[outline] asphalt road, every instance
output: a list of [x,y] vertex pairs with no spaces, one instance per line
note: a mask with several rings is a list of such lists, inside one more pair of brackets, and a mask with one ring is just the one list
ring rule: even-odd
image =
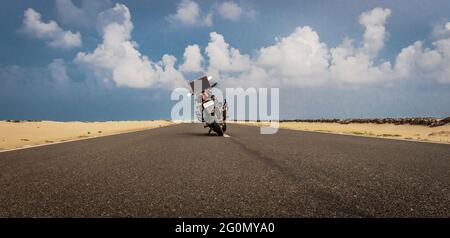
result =
[[228,134],[230,138],[206,135],[206,130],[200,125],[185,124],[125,134],[0,153],[0,217],[450,217],[450,145],[411,142],[297,131],[281,130],[276,135],[260,135],[257,127],[230,125]]

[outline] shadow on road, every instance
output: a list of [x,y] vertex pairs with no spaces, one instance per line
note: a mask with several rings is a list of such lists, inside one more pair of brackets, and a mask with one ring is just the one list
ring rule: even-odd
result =
[[180,133],[180,135],[190,136],[201,137],[221,137],[216,134],[212,132],[209,134],[206,132],[201,132],[203,133],[199,132],[200,133],[192,132],[182,132],[184,133]]

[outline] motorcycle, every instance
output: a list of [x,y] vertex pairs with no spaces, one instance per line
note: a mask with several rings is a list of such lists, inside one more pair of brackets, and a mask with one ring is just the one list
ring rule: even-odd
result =
[[196,99],[196,107],[195,105],[196,111],[197,119],[203,123],[205,128],[209,128],[209,135],[212,131],[222,137],[227,129],[226,120],[228,107],[225,99],[222,104],[212,93],[212,89],[218,85],[215,83],[211,84],[212,77],[208,76],[205,76],[198,79],[194,80],[190,82],[191,90],[192,95],[195,95]]

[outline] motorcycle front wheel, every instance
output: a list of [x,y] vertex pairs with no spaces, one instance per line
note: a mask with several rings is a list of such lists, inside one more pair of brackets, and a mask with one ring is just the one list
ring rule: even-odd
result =
[[225,134],[227,127],[226,123],[223,123],[222,128],[223,134],[224,132]]
[[219,123],[215,122],[214,122],[212,126],[214,128],[212,128],[214,132],[216,132],[219,136],[223,136],[223,131]]

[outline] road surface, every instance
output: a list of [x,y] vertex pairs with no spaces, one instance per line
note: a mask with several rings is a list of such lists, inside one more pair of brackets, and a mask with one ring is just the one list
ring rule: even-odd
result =
[[206,129],[197,124],[183,124],[138,132],[0,153],[0,217],[450,217],[450,145],[412,142],[288,130],[280,130],[276,135],[260,135],[257,127],[233,125],[229,127],[229,138],[206,135]]

